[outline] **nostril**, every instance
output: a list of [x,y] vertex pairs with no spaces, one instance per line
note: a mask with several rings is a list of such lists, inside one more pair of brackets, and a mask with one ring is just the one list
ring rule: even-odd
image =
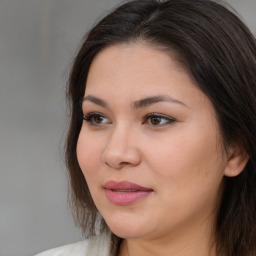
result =
[[118,162],[112,163],[114,162],[110,163],[105,161],[104,163],[108,166],[115,169],[120,169],[125,166],[129,165],[129,163],[128,162],[124,162],[116,163]]
[[121,167],[124,166],[129,165],[131,163],[127,162],[122,162],[119,164]]

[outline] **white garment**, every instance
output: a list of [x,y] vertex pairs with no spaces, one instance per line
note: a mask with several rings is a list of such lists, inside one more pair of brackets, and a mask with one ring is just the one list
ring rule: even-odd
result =
[[110,241],[111,236],[110,233],[104,233],[102,234],[94,237],[83,241],[72,244],[66,245],[56,248],[45,251],[34,256],[110,256],[109,253],[110,246],[111,240]]

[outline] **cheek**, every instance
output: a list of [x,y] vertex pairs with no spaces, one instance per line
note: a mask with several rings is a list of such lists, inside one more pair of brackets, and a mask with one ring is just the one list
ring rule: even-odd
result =
[[[200,138],[180,136],[176,136],[162,144],[155,154],[151,154],[150,163],[152,168],[155,185],[158,193],[161,194],[161,200],[160,205],[165,205],[167,211],[173,212],[173,217],[178,219],[186,214],[198,214],[201,212],[211,212],[218,203],[219,197],[221,193],[221,187],[223,175],[223,163],[219,159],[221,158],[219,150],[216,146],[216,140],[207,138],[209,136],[203,136]],[[183,209],[187,209],[185,213]]]
[[[148,161],[155,173],[156,178],[159,184],[163,182],[173,184],[175,188],[184,190],[184,188],[193,186],[195,188],[204,184],[216,182],[216,186],[222,178],[225,164],[218,140],[214,129],[205,129],[198,133],[198,127],[194,133],[192,128],[187,133],[181,129],[173,136],[166,136],[167,139],[157,142],[154,148],[156,148],[153,153],[148,150]],[[147,149],[150,147],[144,147]]]
[[92,136],[88,136],[88,134],[82,131],[81,130],[78,140],[76,153],[77,151],[77,156],[78,162],[83,173],[86,179],[90,178],[96,175],[97,175],[98,166],[101,161],[100,153],[101,151],[96,139],[95,141]]

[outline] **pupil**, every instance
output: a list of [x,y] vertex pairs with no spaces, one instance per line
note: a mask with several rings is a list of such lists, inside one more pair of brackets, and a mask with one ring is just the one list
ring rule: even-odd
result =
[[159,124],[161,122],[161,118],[157,117],[152,117],[151,119],[151,123],[155,125]]
[[101,116],[97,116],[96,118],[95,116],[95,122],[97,123],[101,123],[103,118]]

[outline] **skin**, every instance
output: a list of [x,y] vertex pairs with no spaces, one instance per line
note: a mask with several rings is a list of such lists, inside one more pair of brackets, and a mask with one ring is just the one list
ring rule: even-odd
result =
[[[223,176],[228,174],[232,176],[237,175],[241,168],[235,169],[242,162],[235,157],[241,153],[236,154],[225,152],[223,148],[214,109],[208,97],[201,91],[193,80],[174,58],[150,46],[140,43],[113,45],[103,50],[95,57],[90,68],[86,85],[85,98],[82,106],[85,119],[82,126],[77,145],[77,157],[95,203],[112,232],[124,239],[120,249],[119,255],[167,255],[183,256],[190,255],[215,255],[213,226],[218,208],[223,186]],[[104,185],[108,180],[121,181],[129,181],[154,190],[148,196],[130,205],[122,206],[111,203],[106,197]],[[159,95],[164,96],[165,100],[138,107],[138,101]],[[147,117],[152,113],[157,113],[160,117]],[[98,113],[91,116],[87,117],[92,113]]]

